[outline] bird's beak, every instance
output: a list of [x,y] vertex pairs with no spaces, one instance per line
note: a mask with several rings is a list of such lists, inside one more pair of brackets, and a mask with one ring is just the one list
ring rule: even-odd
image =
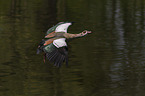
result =
[[89,32],[89,34],[93,32],[89,31],[87,31],[88,34]]

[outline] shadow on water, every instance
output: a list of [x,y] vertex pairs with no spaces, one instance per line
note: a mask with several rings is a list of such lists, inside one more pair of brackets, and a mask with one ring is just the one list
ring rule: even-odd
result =
[[[0,14],[0,45],[1,43],[0,52],[0,96],[144,96],[145,84],[145,77],[144,79],[145,71],[145,48],[144,44],[145,40],[145,19],[144,15],[145,9],[145,4],[144,0],[128,0],[124,1],[120,0],[82,0],[58,0],[60,1],[54,0],[28,0],[23,1],[21,0],[12,0],[8,1],[1,1],[0,6],[1,11]],[[38,44],[45,34],[46,30],[60,21],[72,21],[77,22],[67,30],[71,33],[77,33],[86,29],[88,30],[92,30],[93,33],[83,38],[75,39],[68,44],[69,48],[69,68],[66,68],[64,64],[61,68],[56,68],[51,64],[49,62],[43,63],[43,54],[39,55],[36,55],[36,49]]]

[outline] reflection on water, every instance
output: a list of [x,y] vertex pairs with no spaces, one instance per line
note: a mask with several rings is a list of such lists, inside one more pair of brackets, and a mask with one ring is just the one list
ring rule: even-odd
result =
[[[9,1],[1,1],[0,6],[1,11],[0,14],[0,45],[1,43],[0,52],[0,96],[127,96],[144,96],[145,84],[145,40],[144,36],[145,32],[145,4],[144,0],[128,0],[124,1],[120,0],[89,0],[91,1],[85,0],[81,1],[75,0],[76,1],[68,0],[52,0],[54,1],[48,0],[28,0],[23,1],[21,0],[11,0]],[[60,21],[73,21],[77,23],[70,27],[68,31],[73,33],[77,33],[85,29],[92,30],[94,33],[89,35],[84,38],[79,38],[69,42],[69,63],[70,67],[68,69],[63,65],[60,69],[56,68],[48,62],[44,64],[42,55],[36,55],[36,49],[39,42],[43,37],[47,29]]]

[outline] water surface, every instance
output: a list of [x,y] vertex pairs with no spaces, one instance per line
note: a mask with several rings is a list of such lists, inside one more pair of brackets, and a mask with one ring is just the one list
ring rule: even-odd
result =
[[[8,1],[0,1],[0,45],[1,43],[0,52],[0,96],[144,96],[145,92],[145,22],[145,0],[52,0],[10,0]],[[39,55],[36,55],[37,46],[41,40],[44,36],[47,29],[51,27],[61,21],[70,21],[77,22],[68,29],[68,32],[73,33],[78,33],[86,29],[92,31],[93,33],[83,38],[75,39],[68,43],[69,49],[69,69],[63,64],[61,68],[57,68],[48,62],[45,65],[43,62],[43,54]]]

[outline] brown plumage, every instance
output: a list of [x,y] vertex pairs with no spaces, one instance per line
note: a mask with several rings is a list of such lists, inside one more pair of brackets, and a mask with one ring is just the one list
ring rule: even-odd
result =
[[60,67],[63,62],[66,62],[66,65],[68,65],[68,49],[67,45],[65,41],[67,39],[81,37],[87,35],[89,33],[91,33],[91,31],[88,31],[86,30],[78,34],[73,34],[67,33],[67,28],[73,23],[67,22],[61,22],[59,23],[48,30],[46,36],[45,34],[45,39],[42,40],[39,45],[37,50],[37,54],[39,54],[42,50],[45,54],[44,55],[44,62],[46,57],[47,57],[50,62],[54,62],[54,65]]

